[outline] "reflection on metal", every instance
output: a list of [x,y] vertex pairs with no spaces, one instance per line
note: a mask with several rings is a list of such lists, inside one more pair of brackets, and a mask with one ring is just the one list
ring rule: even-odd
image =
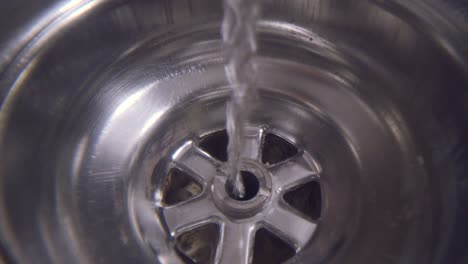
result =
[[[244,203],[228,197],[223,190],[224,161],[215,160],[203,147],[203,136],[225,129],[225,105],[229,92],[224,72],[220,33],[221,1],[99,1],[42,3],[5,0],[0,11],[0,99],[0,239],[2,246],[15,263],[182,263],[183,259],[176,249],[176,235],[211,222],[219,228],[221,239],[215,260],[225,264],[227,255],[245,263],[249,261],[256,228],[264,228],[295,249],[294,261],[312,263],[383,263],[391,256],[391,263],[467,263],[463,246],[468,235],[464,226],[468,211],[466,198],[467,152],[467,27],[460,12],[452,12],[449,1],[400,0],[378,1],[264,1],[262,19],[257,26],[259,42],[256,83],[259,92],[247,123],[253,133],[247,135],[250,146],[243,151],[245,169],[258,177],[260,188],[257,195]],[[186,201],[167,207],[154,201],[162,199],[161,189],[169,170],[179,164],[200,184],[201,193]],[[309,218],[280,199],[279,193],[293,186],[306,184],[302,177],[319,180],[321,190],[321,213],[318,219]],[[277,135],[299,149],[297,154],[276,164],[263,163],[259,149],[264,132]],[[174,155],[188,141],[191,147]]]

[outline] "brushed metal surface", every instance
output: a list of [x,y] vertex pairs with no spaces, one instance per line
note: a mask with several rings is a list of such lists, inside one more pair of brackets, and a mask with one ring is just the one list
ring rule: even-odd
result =
[[[184,159],[181,151],[193,142],[195,147],[202,136],[225,128],[225,106],[229,91],[224,73],[220,29],[222,11],[221,2],[208,0],[136,1],[8,1],[2,3],[0,20],[0,241],[6,255],[13,263],[181,263],[181,259],[174,249],[173,229],[182,216],[168,214],[156,197],[170,167],[179,161],[201,179],[212,176],[214,170],[195,149]],[[241,244],[251,236],[257,222],[236,214],[252,209],[255,217],[271,216],[260,221],[295,246],[297,252],[293,260],[299,263],[466,263],[468,204],[468,28],[465,21],[466,5],[464,1],[333,1],[264,1],[259,26],[259,48],[256,60],[258,96],[249,124],[253,131],[269,131],[291,142],[313,162],[294,160],[277,168],[264,165],[272,182],[272,194],[279,181],[285,186],[313,168],[318,170],[323,193],[322,215],[316,223],[293,217],[279,205],[270,207],[261,199],[240,209],[236,204],[219,202],[197,204],[202,210],[187,214],[199,220],[207,215],[235,216],[232,225],[221,225],[228,239],[223,243],[227,253],[218,255],[218,263],[229,263],[231,257],[247,264],[251,245]],[[252,163],[259,156],[255,134],[245,157]],[[220,193],[212,192],[209,201]]]

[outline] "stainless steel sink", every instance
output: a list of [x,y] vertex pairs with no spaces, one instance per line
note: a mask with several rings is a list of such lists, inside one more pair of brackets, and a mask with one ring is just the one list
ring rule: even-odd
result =
[[223,67],[225,60],[220,33],[222,1],[199,0],[71,1],[4,1],[0,14],[0,245],[8,263],[344,263],[349,264],[400,263],[463,264],[468,262],[468,228],[468,28],[465,15],[468,3],[461,1],[372,0],[346,1],[293,0],[264,1],[259,29],[259,51],[255,59],[258,94],[247,126],[249,147],[243,151],[241,167],[248,194],[245,199],[235,199],[226,192],[226,157],[225,106],[230,94]]

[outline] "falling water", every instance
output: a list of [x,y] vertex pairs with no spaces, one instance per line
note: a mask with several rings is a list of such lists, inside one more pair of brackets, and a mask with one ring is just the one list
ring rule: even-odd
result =
[[245,123],[251,107],[251,100],[255,93],[253,84],[253,80],[255,75],[255,68],[252,62],[253,55],[255,54],[257,47],[255,27],[259,12],[259,0],[224,0],[224,18],[222,26],[222,35],[227,54],[227,63],[225,67],[226,74],[232,88],[232,92],[231,99],[228,104],[226,114],[227,119],[226,124],[229,138],[228,151],[228,186],[232,186],[232,191],[235,196],[242,198],[245,192],[243,184],[240,176],[239,165],[241,153],[244,146]]

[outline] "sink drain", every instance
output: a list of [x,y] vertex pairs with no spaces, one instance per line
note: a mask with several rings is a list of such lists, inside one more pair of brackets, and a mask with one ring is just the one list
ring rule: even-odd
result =
[[165,179],[161,189],[156,191],[156,203],[161,210],[168,231],[175,240],[175,246],[184,259],[198,263],[281,263],[290,259],[307,244],[315,231],[321,212],[321,192],[318,166],[308,153],[298,148],[283,138],[264,129],[250,127],[248,135],[249,147],[245,150],[241,166],[241,173],[246,189],[246,197],[239,199],[229,193],[226,184],[226,163],[227,135],[225,130],[214,132],[203,137],[197,142],[189,141],[182,145],[173,155],[169,172]]

